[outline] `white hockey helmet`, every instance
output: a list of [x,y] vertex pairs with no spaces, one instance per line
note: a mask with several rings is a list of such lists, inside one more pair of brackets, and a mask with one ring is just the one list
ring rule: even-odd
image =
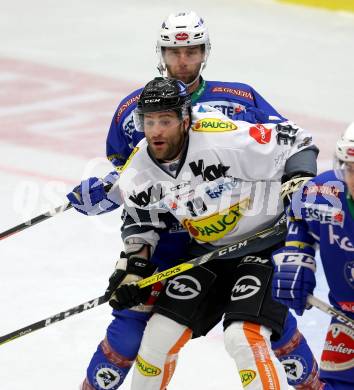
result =
[[354,163],[354,122],[352,122],[346,130],[340,139],[337,141],[336,146],[336,157],[341,163],[345,162],[349,162]]
[[205,68],[210,51],[211,46],[209,38],[208,30],[202,18],[201,18],[193,11],[187,11],[174,14],[170,14],[162,24],[158,37],[156,49],[159,59],[158,69],[162,75],[165,70],[166,72],[166,65],[163,57],[162,48],[167,47],[180,47],[200,45],[204,45],[204,60],[201,66],[200,72]]

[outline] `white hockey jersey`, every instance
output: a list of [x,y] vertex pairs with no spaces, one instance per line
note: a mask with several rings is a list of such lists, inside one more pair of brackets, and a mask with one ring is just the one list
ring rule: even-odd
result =
[[[162,214],[168,212],[174,215],[197,242],[221,246],[244,238],[272,224],[283,211],[283,203],[279,197],[281,182],[287,160],[296,153],[313,145],[311,134],[289,122],[278,124],[251,124],[241,121],[232,121],[219,111],[209,107],[197,106],[193,111],[188,147],[179,164],[176,177],[167,171],[148,154],[145,138],[138,144],[123,169],[119,181],[119,185],[126,209],[133,218],[135,227],[133,235],[138,235],[139,230],[146,232],[150,226],[152,230],[165,227]],[[154,248],[156,244],[156,235],[143,235]]]

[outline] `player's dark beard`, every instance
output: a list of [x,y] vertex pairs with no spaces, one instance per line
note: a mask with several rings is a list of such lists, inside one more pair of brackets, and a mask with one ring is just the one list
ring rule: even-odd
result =
[[169,144],[169,148],[168,148],[166,153],[165,154],[160,160],[164,162],[168,162],[173,161],[178,158],[183,148],[185,141],[186,137],[186,133],[182,133],[178,143]]
[[[164,153],[160,153],[156,151],[153,145],[153,141],[150,139],[148,139],[149,150],[156,160],[163,162],[168,162],[173,161],[178,158],[181,153],[185,143],[187,137],[188,131],[184,129],[184,131],[180,133],[178,140],[169,140],[167,143],[167,148]],[[182,122],[180,126],[181,131],[184,125]]]

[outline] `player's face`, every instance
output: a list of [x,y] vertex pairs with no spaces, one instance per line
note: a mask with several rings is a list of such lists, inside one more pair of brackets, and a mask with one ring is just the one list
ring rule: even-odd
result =
[[178,117],[177,113],[173,111],[166,111],[162,112],[148,113],[144,115],[144,132],[151,152],[156,159],[166,161],[172,161],[178,158],[181,152],[189,124],[189,118],[182,120]]
[[204,49],[202,45],[193,46],[166,48],[164,50],[164,60],[166,64],[167,69],[168,77],[175,78],[182,81],[187,84],[193,82],[198,76],[201,66],[201,65],[204,60]]
[[348,162],[344,164],[344,175],[345,181],[348,187],[349,193],[350,193],[352,198],[354,199],[354,162]]

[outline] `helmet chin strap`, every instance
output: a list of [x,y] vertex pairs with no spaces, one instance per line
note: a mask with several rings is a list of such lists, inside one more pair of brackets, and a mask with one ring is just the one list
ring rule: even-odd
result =
[[201,75],[201,69],[198,74],[194,80],[189,83],[185,83],[187,87],[188,90],[193,84],[194,84],[198,81]]

